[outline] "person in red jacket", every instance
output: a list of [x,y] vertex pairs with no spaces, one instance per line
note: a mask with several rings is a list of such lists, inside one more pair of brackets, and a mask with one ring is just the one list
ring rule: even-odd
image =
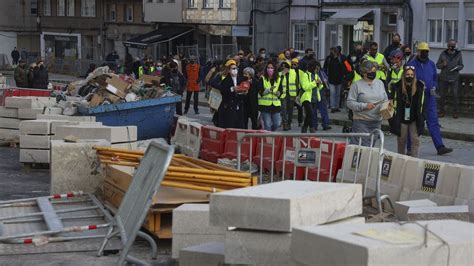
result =
[[200,65],[196,62],[196,58],[192,55],[190,58],[189,64],[186,65],[186,72],[187,82],[186,87],[187,89],[185,106],[185,110],[184,114],[187,115],[190,105],[191,95],[194,94],[194,108],[195,114],[199,114],[198,107],[199,96],[200,86]]

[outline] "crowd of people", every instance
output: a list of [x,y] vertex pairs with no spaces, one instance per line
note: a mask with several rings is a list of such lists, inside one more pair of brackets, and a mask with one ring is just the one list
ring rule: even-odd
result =
[[24,59],[18,59],[18,64],[15,68],[14,73],[14,78],[17,86],[19,87],[41,89],[48,89],[49,79],[48,70],[43,60],[39,60],[35,63],[33,63],[28,66]]

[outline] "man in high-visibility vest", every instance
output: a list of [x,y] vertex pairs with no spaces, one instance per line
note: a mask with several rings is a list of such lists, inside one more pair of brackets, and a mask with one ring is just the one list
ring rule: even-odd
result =
[[297,84],[299,80],[296,72],[300,70],[291,69],[291,65],[290,61],[283,61],[281,64],[282,70],[281,75],[281,79],[282,95],[280,96],[282,109],[281,111],[283,131],[291,130],[293,111],[297,94],[298,85]]
[[369,53],[365,55],[366,59],[372,62],[375,62],[378,66],[378,68],[376,74],[376,78],[380,79],[381,80],[385,83],[387,78],[386,77],[386,73],[387,71],[390,67],[384,55],[378,52],[378,45],[376,42],[372,42],[369,47]]
[[323,130],[328,130],[332,128],[328,125],[330,124],[328,112],[327,101],[323,91],[327,86],[327,76],[325,81],[324,78],[324,72],[321,68],[321,65],[317,61],[317,67],[314,74],[313,74],[317,84],[316,88],[313,89],[312,93],[312,106],[313,110],[311,127],[315,132],[318,128],[318,110],[321,117]]
[[151,60],[147,60],[144,65],[145,66],[140,66],[138,70],[139,74],[139,78],[140,78],[144,75],[151,75],[155,70],[154,65],[153,67],[152,62]]
[[[307,133],[309,127],[310,133],[314,133],[316,131],[311,127],[312,117],[313,111],[311,102],[312,100],[313,89],[316,89],[317,85],[316,77],[311,74],[314,74],[316,70],[316,60],[312,59],[307,62],[307,71],[303,71],[299,72],[299,77],[301,89],[299,93],[299,100],[304,109],[305,114],[304,121],[302,128],[301,133]],[[318,90],[316,93],[316,97],[320,100],[320,95]]]
[[403,73],[402,60],[403,56],[403,52],[400,50],[395,50],[391,52],[390,56],[392,64],[392,65],[388,73],[387,82],[387,94],[389,99],[392,99],[392,95],[391,86],[396,83],[397,83],[401,80]]
[[[291,68],[295,70],[297,74],[297,91],[300,90],[299,73],[304,71],[300,64],[300,60],[297,58],[293,58],[291,61]],[[301,127],[303,122],[303,109],[300,103],[299,103],[295,101],[295,106],[297,109],[297,114],[298,126]]]

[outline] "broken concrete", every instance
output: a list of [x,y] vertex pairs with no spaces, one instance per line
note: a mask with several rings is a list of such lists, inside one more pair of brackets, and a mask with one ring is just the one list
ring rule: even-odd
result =
[[179,254],[179,266],[212,266],[222,265],[224,262],[224,242],[210,242],[182,249]]
[[348,184],[298,181],[283,181],[274,183],[211,194],[210,199],[210,224],[217,226],[235,227],[243,229],[249,229],[285,232],[291,232],[293,226],[322,224],[361,214],[362,210],[362,188],[360,184]]
[[[306,227],[294,228],[292,235],[291,252],[293,259],[305,265],[365,265],[369,266],[394,264],[403,265],[431,266],[436,265],[474,265],[474,248],[473,244],[474,234],[474,224],[451,220],[439,220],[437,221],[420,221],[421,226],[413,223],[401,225],[397,223],[379,223]],[[425,232],[423,225],[428,225],[429,232]],[[425,244],[425,235],[428,235],[426,247]],[[430,233],[436,234],[439,238]]]
[[51,130],[51,125],[52,121],[50,120],[25,120],[20,123],[20,133],[24,135],[49,135],[52,133]]
[[427,199],[420,199],[422,200],[401,201],[396,202],[392,205],[394,205],[394,210],[395,214],[399,219],[403,220],[407,220],[407,216],[408,212],[409,209],[415,207],[436,207],[437,205],[436,203]]
[[4,117],[0,118],[0,128],[9,129],[19,129],[21,120],[20,119],[12,118],[2,118]]
[[137,126],[108,127],[108,126],[79,125],[73,126],[61,126],[56,128],[56,134],[54,139],[62,139],[69,136],[73,136],[79,139],[85,140],[86,139],[103,139],[108,141],[111,143],[119,143],[132,142],[137,141]]
[[20,149],[20,162],[25,163],[50,163],[50,150],[29,149]]
[[65,191],[77,191],[81,190],[87,193],[95,193],[100,192],[104,177],[103,171],[97,159],[96,151],[92,147],[97,145],[100,146],[108,146],[111,144],[104,140],[99,140],[81,141],[78,143],[69,143],[59,140],[52,140],[51,143],[51,193],[61,193]]
[[37,115],[40,114],[61,114],[62,112],[62,108],[54,107],[48,107],[44,108],[24,109],[18,109],[18,118],[23,119],[33,119],[33,120],[37,119]]
[[270,232],[237,229],[235,230],[229,230],[225,237],[225,263],[228,264],[266,265],[293,265],[290,251],[291,241],[291,233]]
[[20,148],[35,149],[50,149],[50,144],[51,138],[50,136],[30,135],[21,135],[20,138]]
[[0,107],[0,117],[14,118],[18,118],[18,109],[16,108],[8,108],[1,106]]
[[5,107],[10,108],[27,109],[31,109],[47,107],[51,107],[55,105],[56,103],[56,98],[50,97],[32,97],[26,96],[28,97],[9,97],[5,98]]
[[467,205],[462,205],[458,206],[441,206],[429,207],[423,206],[425,207],[413,207],[409,208],[407,215],[407,220],[410,221],[431,220],[435,220],[450,219],[463,221],[468,222],[470,221],[469,208]]
[[182,234],[173,234],[172,243],[172,258],[176,259],[179,258],[179,252],[184,248],[185,248],[202,244],[210,242],[224,242],[225,236],[225,234],[217,235],[204,235]]
[[172,228],[173,234],[211,234],[224,235],[226,231],[226,227],[216,226],[211,226],[209,223],[209,204],[184,204],[173,210],[173,221]]
[[96,122],[96,117],[94,116],[71,116],[61,115],[43,114],[38,114],[37,117],[37,119],[48,120],[56,120],[71,121],[90,122]]

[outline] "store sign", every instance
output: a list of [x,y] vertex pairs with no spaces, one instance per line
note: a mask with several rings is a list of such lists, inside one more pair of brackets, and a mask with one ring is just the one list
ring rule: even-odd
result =
[[237,37],[246,37],[250,36],[250,28],[247,26],[232,26],[232,36]]
[[55,41],[59,41],[72,42],[77,42],[77,37],[73,36],[65,36],[57,35],[55,36],[54,37]]

